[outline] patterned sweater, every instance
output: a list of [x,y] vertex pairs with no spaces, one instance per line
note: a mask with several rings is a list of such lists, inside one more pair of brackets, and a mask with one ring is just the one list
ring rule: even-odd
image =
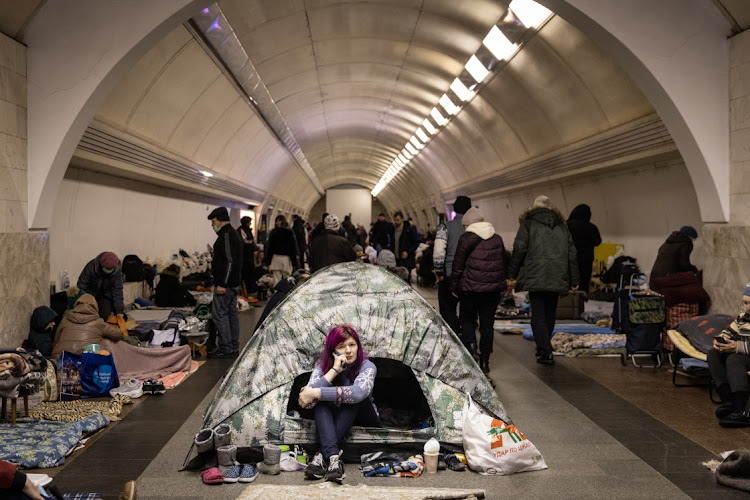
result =
[[717,337],[721,336],[729,340],[737,341],[738,345],[738,353],[750,355],[750,314],[745,313],[739,316],[725,329]]
[[321,389],[321,401],[329,401],[334,402],[337,406],[341,404],[355,404],[360,402],[369,397],[372,402],[372,393],[377,369],[371,361],[365,360],[362,365],[359,374],[352,383],[349,379],[348,369],[342,371],[334,380],[333,384],[329,383],[325,378],[319,365],[316,366],[311,375],[308,387]]

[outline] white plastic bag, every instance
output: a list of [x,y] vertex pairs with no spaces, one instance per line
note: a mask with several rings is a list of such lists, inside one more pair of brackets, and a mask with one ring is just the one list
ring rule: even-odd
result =
[[469,466],[472,470],[484,475],[507,475],[520,472],[545,469],[547,466],[541,454],[531,442],[514,426],[484,414],[473,402],[469,395],[467,406],[464,410],[463,425],[463,443],[465,455]]

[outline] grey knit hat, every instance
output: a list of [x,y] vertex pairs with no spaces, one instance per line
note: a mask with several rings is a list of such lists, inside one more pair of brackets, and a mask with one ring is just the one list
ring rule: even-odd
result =
[[381,250],[377,257],[377,265],[384,267],[392,267],[396,266],[396,258],[394,254],[389,250]]
[[465,227],[475,223],[484,221],[484,217],[480,210],[476,207],[472,207],[463,215],[462,223]]
[[739,449],[732,452],[718,467],[715,473],[717,482],[726,486],[750,492],[750,450],[746,449]]

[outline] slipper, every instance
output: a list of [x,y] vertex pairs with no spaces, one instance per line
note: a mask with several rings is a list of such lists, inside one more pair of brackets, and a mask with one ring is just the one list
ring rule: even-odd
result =
[[217,484],[224,484],[224,479],[220,471],[217,467],[213,467],[202,472],[202,477],[203,483],[208,485]]

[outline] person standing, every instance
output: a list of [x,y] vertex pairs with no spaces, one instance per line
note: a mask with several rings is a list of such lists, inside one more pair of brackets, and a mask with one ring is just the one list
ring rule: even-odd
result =
[[108,251],[102,253],[87,263],[78,278],[77,285],[82,292],[90,294],[96,298],[100,316],[106,320],[111,314],[115,314],[120,318],[124,318],[124,304],[122,270],[119,258],[115,253]]
[[571,212],[567,222],[568,229],[570,233],[576,248],[580,280],[580,290],[588,293],[590,283],[594,258],[594,248],[601,244],[602,240],[597,226],[590,222],[591,218],[591,208],[586,204],[578,204]]
[[463,216],[471,207],[471,201],[469,197],[459,195],[454,202],[453,209],[456,214],[454,219],[440,225],[437,230],[433,253],[434,268],[438,277],[438,298],[440,315],[457,335],[461,334],[457,309],[459,301],[452,293],[450,289],[450,280],[452,273],[452,266],[459,238],[464,233]]
[[495,231],[491,223],[484,221],[484,216],[477,208],[471,207],[462,218],[465,231],[459,238],[457,243],[450,281],[452,294],[460,300],[461,340],[470,352],[474,354],[476,343],[474,327],[478,317],[480,336],[479,350],[480,366],[484,373],[489,373],[489,360],[493,345],[494,331],[494,316],[501,297],[502,291],[505,287],[505,249],[503,240]]
[[346,215],[342,224],[341,222],[341,226],[345,232],[345,237],[349,242],[352,247],[357,244],[357,237],[356,228],[352,222],[350,215]]
[[239,321],[237,309],[237,298],[241,289],[242,267],[242,247],[243,243],[238,232],[231,226],[228,212],[225,207],[218,207],[210,213],[208,217],[217,236],[213,249],[212,273],[213,277],[213,284],[212,317],[218,333],[218,348],[208,354],[213,358],[224,358],[239,355]]
[[399,211],[394,213],[393,219],[392,238],[393,244],[398,266],[402,266],[406,268],[408,272],[408,281],[410,284],[411,272],[415,265],[415,253],[418,246],[418,239],[415,227],[405,220],[403,214]]
[[265,250],[265,263],[269,271],[273,276],[273,281],[272,285],[274,286],[283,278],[290,276],[298,266],[297,261],[298,249],[295,237],[286,220],[283,215],[277,215],[275,222],[275,227],[270,233]]
[[536,198],[534,205],[520,216],[520,225],[514,243],[510,265],[508,271],[508,288],[529,292],[531,311],[531,324],[536,344],[536,358],[538,363],[554,365],[551,337],[554,329],[556,311],[559,294],[579,288],[579,275],[576,249],[561,212],[551,202],[547,196],[542,195]]
[[390,237],[392,230],[392,225],[386,221],[384,213],[380,213],[377,220],[372,227],[370,238],[370,243],[376,250],[378,254],[384,249],[392,250],[392,241]]
[[245,289],[246,295],[257,291],[255,276],[254,254],[257,248],[255,244],[252,227],[251,226],[252,219],[247,216],[241,218],[241,226],[237,229],[243,242],[242,249],[242,279]]
[[349,241],[338,233],[340,226],[339,220],[337,216],[333,214],[329,214],[324,220],[325,228],[321,234],[312,242],[310,264],[312,273],[316,271],[332,264],[344,262],[352,262],[357,259],[357,255]]
[[299,261],[299,267],[304,270],[305,261],[305,257],[307,250],[307,233],[305,227],[305,220],[297,214],[293,214],[293,221],[292,230],[295,235],[298,249]]

